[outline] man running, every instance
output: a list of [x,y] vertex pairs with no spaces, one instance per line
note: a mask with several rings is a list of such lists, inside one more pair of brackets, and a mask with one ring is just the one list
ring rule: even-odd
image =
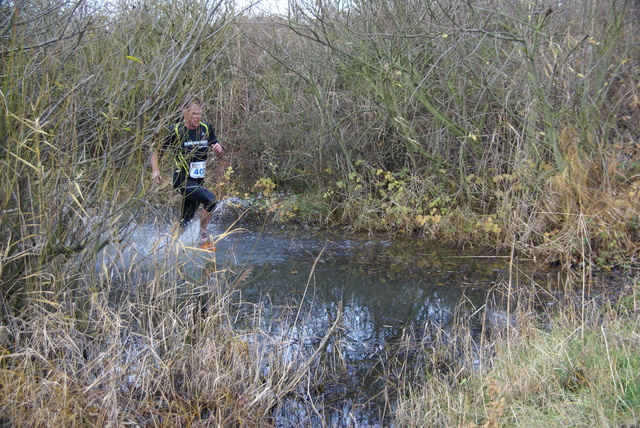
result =
[[192,220],[200,203],[203,207],[200,224],[200,247],[207,250],[214,250],[213,244],[209,242],[207,227],[212,217],[212,213],[216,205],[216,199],[212,192],[203,187],[204,178],[209,148],[210,146],[217,157],[222,157],[223,149],[218,141],[213,127],[201,121],[203,112],[202,101],[188,95],[181,106],[184,121],[167,127],[167,133],[162,145],[158,147],[154,144],[150,160],[152,171],[152,179],[159,183],[164,181],[158,165],[164,151],[169,150],[174,160],[176,168],[173,174],[173,187],[183,196],[181,214],[179,226],[181,233]]

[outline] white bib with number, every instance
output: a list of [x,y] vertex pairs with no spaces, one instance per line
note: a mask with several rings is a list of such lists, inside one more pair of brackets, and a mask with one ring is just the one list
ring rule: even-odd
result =
[[190,177],[195,178],[204,178],[206,167],[206,161],[203,161],[199,162],[191,162],[190,165]]

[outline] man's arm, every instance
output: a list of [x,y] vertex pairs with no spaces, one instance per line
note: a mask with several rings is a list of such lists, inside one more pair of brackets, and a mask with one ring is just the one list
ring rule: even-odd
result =
[[215,154],[218,158],[221,158],[223,155],[224,150],[223,149],[221,145],[217,142],[211,146]]
[[210,146],[213,150],[216,156],[216,157],[221,158],[223,155],[224,150],[220,143],[218,141],[217,137],[213,128],[210,128],[209,135]]
[[[172,144],[173,140],[173,133],[167,131],[164,137],[160,137],[157,132],[153,142],[151,145],[151,152],[150,161],[152,173],[152,179],[158,183],[160,183],[164,181],[159,167],[160,161],[168,147]],[[161,129],[165,129],[162,126]]]
[[152,173],[152,180],[153,180],[159,183],[163,182],[163,178],[160,172],[159,165],[159,151],[154,142],[152,148],[152,152],[150,157],[150,161]]

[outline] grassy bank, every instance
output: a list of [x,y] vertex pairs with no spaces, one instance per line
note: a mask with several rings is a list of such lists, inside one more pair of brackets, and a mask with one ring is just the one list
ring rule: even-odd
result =
[[[528,427],[595,426],[636,427],[640,419],[640,362],[636,350],[640,340],[638,320],[638,286],[636,282],[628,291],[632,293],[603,306],[589,300],[575,303],[572,308],[565,302],[557,302],[563,308],[536,315],[525,307],[515,311],[512,322],[503,325],[488,338],[481,339],[475,353],[481,355],[478,360],[455,364],[447,371],[438,370],[442,360],[451,359],[460,350],[450,346],[440,350],[425,350],[433,356],[422,374],[401,386],[402,399],[397,412],[398,426],[451,426],[492,427],[509,426]],[[469,335],[462,330],[461,338]],[[539,315],[546,319],[542,324]]]

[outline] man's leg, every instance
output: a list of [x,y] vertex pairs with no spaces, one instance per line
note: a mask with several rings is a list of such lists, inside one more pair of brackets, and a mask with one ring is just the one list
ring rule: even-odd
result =
[[202,197],[203,195],[203,209],[201,213],[200,230],[201,243],[200,247],[211,251],[216,250],[214,246],[209,240],[209,236],[207,232],[207,228],[213,216],[213,211],[216,205],[216,199],[214,195],[209,191],[203,188]]
[[180,226],[183,230],[186,229],[194,217],[196,213],[199,202],[193,199],[188,195],[183,198],[182,205],[181,215],[180,222]]
[[193,185],[189,190],[189,181],[185,174],[177,171],[173,174],[173,186],[176,191],[182,195],[180,215],[179,221],[172,229],[172,235],[174,239],[180,236],[184,232],[195,215],[198,205],[198,201],[191,198],[189,193],[193,191]]
[[195,215],[196,211],[197,211],[198,203],[183,197],[181,209],[180,217],[177,223],[172,227],[171,231],[171,235],[174,240],[180,237],[186,230]]
[[208,241],[207,227],[213,215],[213,213],[204,209],[203,209],[201,214],[200,227],[200,233],[201,241]]
[[203,209],[201,214],[200,227],[200,232],[201,248],[213,249],[213,245],[209,244],[209,237],[207,231],[208,226],[212,218],[216,203],[216,197],[208,190],[200,185],[202,184],[191,179],[188,178],[185,193],[188,197],[187,199],[196,202],[195,207],[202,203]]

